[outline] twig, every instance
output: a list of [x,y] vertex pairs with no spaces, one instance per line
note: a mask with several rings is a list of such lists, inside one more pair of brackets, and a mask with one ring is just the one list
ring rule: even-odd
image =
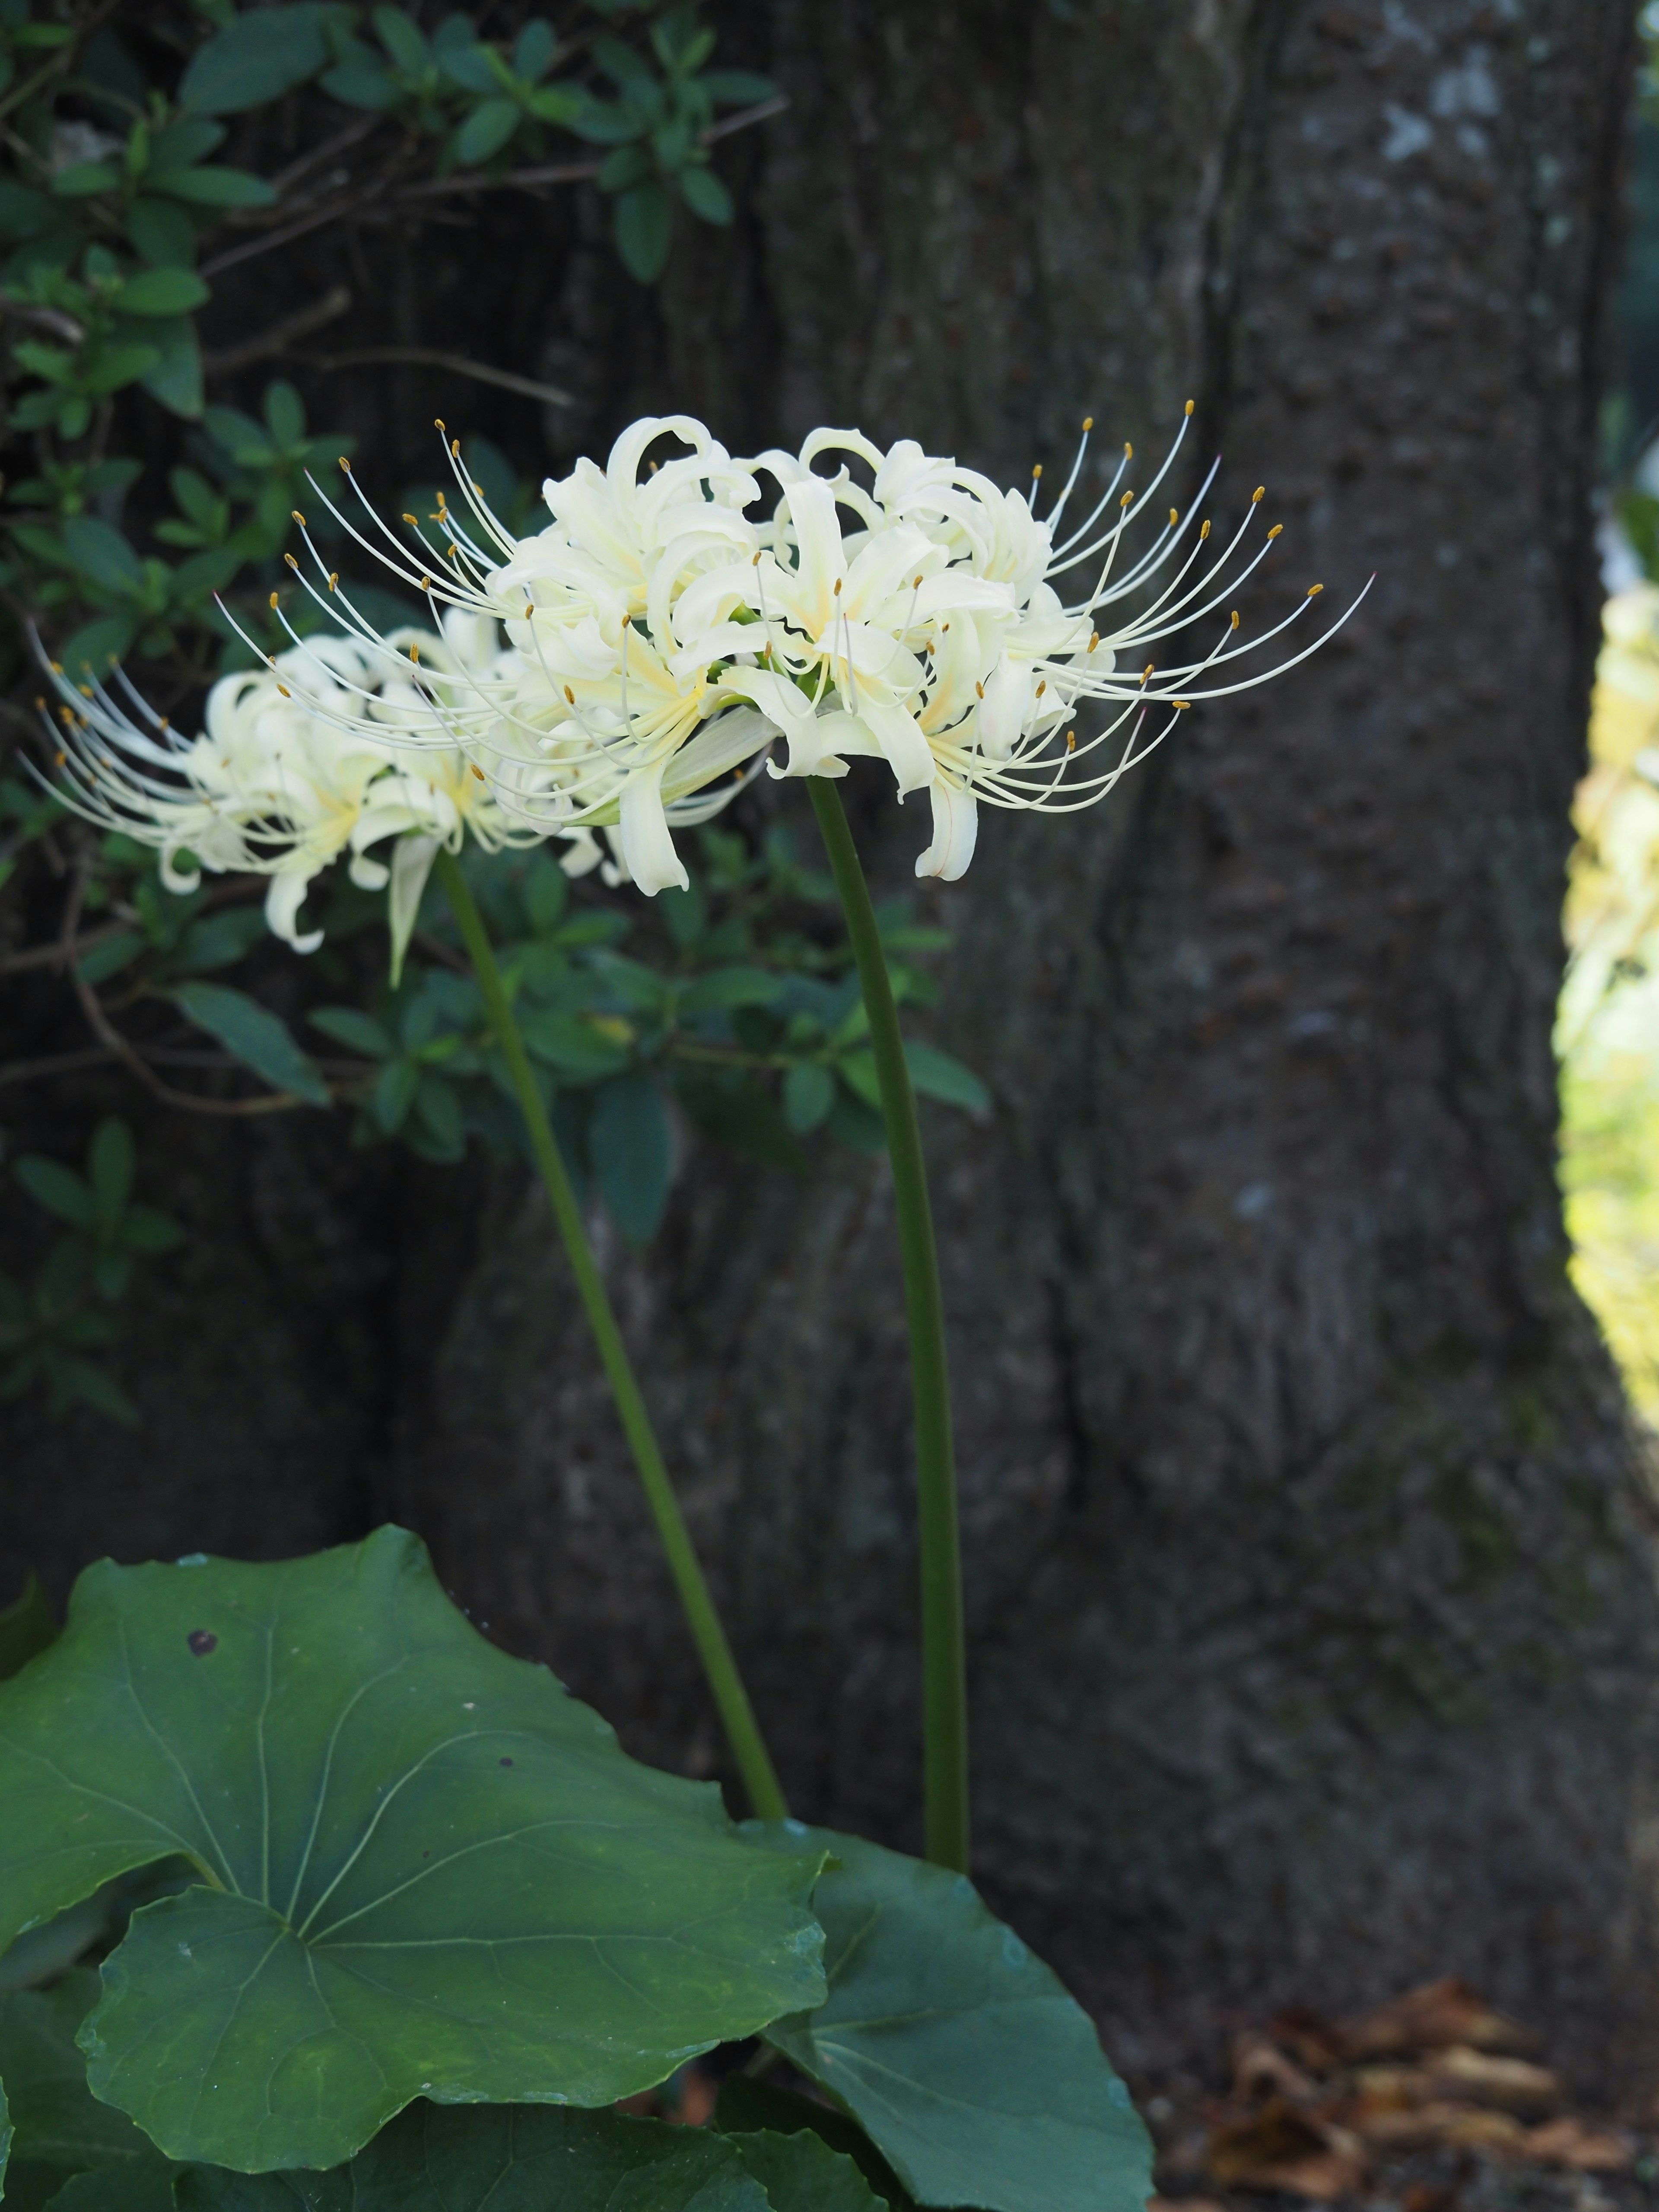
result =
[[0,957],[0,977],[45,967],[56,967],[77,962],[87,951],[131,927],[125,921],[111,922],[64,944],[62,939]]
[[286,349],[290,344],[349,311],[353,295],[343,284],[337,284],[319,299],[270,325],[263,331],[231,348],[203,355],[203,369],[207,375],[225,375]]
[[575,405],[574,396],[558,387],[470,361],[457,355],[423,348],[395,346],[358,349],[340,355],[301,356],[307,367],[328,373],[356,367],[384,364],[406,364],[436,368],[554,405]]
[[506,189],[526,189],[549,185],[584,181],[598,177],[603,163],[594,159],[583,161],[541,165],[494,176],[483,173],[428,179],[405,187],[398,196],[403,201],[441,196]]
[[366,137],[384,119],[379,112],[362,115],[317,146],[300,156],[268,181],[280,199],[307,173],[346,151]]
[[700,142],[706,145],[767,119],[785,111],[791,104],[789,94],[781,93],[747,109],[741,110],[708,127],[700,135]]
[[0,1086],[72,1073],[110,1061],[115,1055],[103,1046],[94,1046],[34,1060],[0,1065]]
[[[356,202],[336,203],[310,214],[289,225],[220,253],[204,264],[198,272],[205,281],[232,266],[278,247],[350,211]],[[372,187],[368,197],[374,197],[379,187]]]

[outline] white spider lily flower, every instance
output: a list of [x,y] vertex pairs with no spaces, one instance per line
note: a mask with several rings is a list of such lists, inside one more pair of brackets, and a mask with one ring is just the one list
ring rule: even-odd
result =
[[[447,443],[462,510],[439,496],[435,541],[411,515],[411,550],[360,499],[368,530],[329,503],[357,544],[455,622],[501,624],[507,642],[497,659],[447,686],[415,678],[399,692],[401,741],[464,752],[484,778],[503,814],[528,830],[568,841],[569,866],[596,866],[604,832],[612,873],[649,892],[688,881],[672,832],[720,809],[781,740],[772,774],[841,775],[859,755],[885,762],[900,797],[928,792],[933,826],[916,872],[955,879],[972,860],[980,805],[1059,813],[1096,804],[1161,741],[1189,705],[1265,683],[1317,648],[1322,637],[1273,666],[1240,673],[1235,664],[1291,627],[1319,593],[1316,584],[1286,618],[1248,644],[1228,600],[1280,534],[1277,525],[1248,551],[1262,493],[1226,544],[1212,548],[1210,520],[1170,507],[1138,556],[1124,550],[1182,451],[1191,403],[1179,433],[1144,494],[1123,489],[1131,447],[1080,526],[1058,534],[1087,459],[1090,422],[1060,498],[1044,517],[1036,500],[902,440],[885,451],[855,430],[817,429],[799,449],[736,460],[692,417],[646,417],[620,436],[603,471],[589,460],[543,488],[552,522],[523,540],[507,533],[464,471],[459,440]],[[327,590],[306,586],[372,659],[398,649],[363,619],[318,558]],[[769,520],[751,520],[763,475],[780,490]],[[651,447],[668,437],[687,449],[642,473]],[[1079,739],[1076,718],[1092,708],[1099,726]]]
[[[721,685],[747,695],[787,739],[787,759],[773,774],[842,774],[849,755],[876,754],[891,767],[900,799],[925,787],[932,798],[933,837],[916,863],[917,874],[959,878],[975,852],[980,802],[1018,811],[1066,811],[1097,802],[1158,743],[1188,706],[1268,680],[1304,656],[1238,678],[1231,665],[1255,647],[1237,642],[1240,617],[1224,602],[1280,532],[1276,526],[1251,559],[1243,549],[1263,494],[1256,492],[1242,528],[1212,559],[1210,523],[1171,509],[1139,558],[1121,558],[1127,532],[1142,519],[1180,449],[1193,411],[1190,402],[1176,439],[1144,496],[1120,490],[1132,449],[1082,525],[1058,543],[1055,534],[1083,471],[1091,423],[1056,506],[1041,519],[1031,499],[902,440],[885,452],[856,431],[815,430],[797,454],[768,451],[752,464],[780,485],[769,546],[755,562],[744,598],[765,638],[761,665],[725,672]],[[1162,665],[1149,657],[1195,623],[1222,623],[1211,649]],[[1079,744],[1073,717],[1094,703],[1106,708],[1104,726]],[[1054,582],[1080,570],[1091,587],[1068,603]],[[842,463],[832,477],[813,467],[825,455]],[[1150,733],[1146,716],[1157,707],[1168,712]],[[860,463],[872,475],[869,489],[852,472]],[[1312,604],[1316,585],[1289,619]]]
[[[435,545],[411,515],[416,553],[400,542],[358,495],[370,532],[325,499],[358,544],[444,613],[447,632],[459,621],[503,626],[507,649],[463,684],[431,685],[401,665],[398,635],[380,636],[325,569],[326,589],[306,586],[364,652],[398,664],[401,740],[465,751],[506,815],[529,834],[561,836],[573,847],[568,866],[596,865],[595,830],[605,832],[615,879],[630,879],[648,892],[690,883],[672,831],[711,817],[742,786],[744,763],[770,744],[776,732],[736,693],[716,684],[724,658],[739,647],[744,584],[761,537],[742,510],[759,497],[756,478],[691,417],[645,418],[621,436],[604,472],[589,461],[543,489],[553,521],[536,536],[517,540],[503,528],[462,467],[459,440],[448,447],[463,505],[459,513],[440,495]],[[667,436],[691,449],[640,475],[647,447]]]
[[[55,666],[57,793],[85,817],[159,849],[163,883],[179,893],[196,890],[203,872],[253,872],[270,878],[264,912],[270,929],[301,953],[321,944],[322,931],[300,932],[298,913],[315,876],[343,855],[354,882],[368,890],[390,887],[395,971],[407,943],[427,872],[440,845],[457,850],[469,832],[489,849],[528,838],[501,810],[472,764],[455,749],[409,748],[397,733],[411,710],[380,657],[344,636],[308,639],[265,666],[223,676],[209,692],[201,735],[186,738],[154,713],[118,667],[109,681],[75,685]],[[477,657],[481,641],[453,635],[406,640],[460,684],[468,651]],[[376,855],[391,841],[390,861]]]

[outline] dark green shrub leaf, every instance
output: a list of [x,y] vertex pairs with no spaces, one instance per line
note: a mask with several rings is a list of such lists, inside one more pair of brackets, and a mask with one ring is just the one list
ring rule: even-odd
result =
[[697,979],[680,995],[679,1006],[683,1014],[690,1018],[708,1012],[772,1004],[779,996],[783,985],[781,976],[763,969],[735,967],[712,970]]
[[[139,1413],[126,1394],[105,1370],[83,1359],[63,1354],[49,1346],[42,1354],[43,1364],[51,1389],[53,1410],[59,1413],[79,1402],[122,1426],[134,1428],[140,1425]],[[81,1316],[82,1329],[91,1316]]]
[[594,1091],[588,1131],[589,1155],[599,1191],[613,1218],[630,1243],[641,1247],[655,1233],[666,1203],[672,1172],[672,1138],[664,1103],[656,1083],[644,1071],[634,1070],[604,1083]]
[[520,120],[520,111],[516,103],[508,98],[488,99],[472,111],[454,137],[454,151],[457,160],[466,165],[484,162],[509,140]]
[[168,266],[142,272],[127,280],[120,293],[118,303],[121,312],[145,316],[174,316],[185,313],[204,304],[210,295],[210,287],[191,270]]
[[153,192],[191,204],[219,208],[228,208],[273,204],[277,195],[264,180],[249,173],[218,166],[151,170],[146,182]]
[[87,198],[118,189],[119,179],[116,170],[105,162],[83,162],[67,166],[53,176],[51,190],[59,198]]
[[158,266],[188,268],[193,260],[196,243],[196,227],[182,207],[161,198],[145,196],[133,202],[125,216],[127,234],[136,249],[148,261]]
[[[200,349],[192,321],[183,317],[158,322],[153,327],[160,357],[145,369],[140,380],[145,390],[172,412],[188,421],[198,418],[204,411],[204,386]],[[168,278],[188,272],[155,271],[155,276]]]
[[[17,1990],[0,1996],[0,2077],[6,2084],[15,2134],[4,2195],[9,2208],[83,2203],[112,2212],[171,2212],[173,2167],[126,2116],[94,2099],[88,2087],[85,2061],[76,2043],[76,2030],[100,1994],[96,1972],[81,1968],[48,1990]],[[95,2175],[100,2185],[68,2198],[56,2194],[76,2174]]]
[[158,1210],[143,1205],[130,1206],[123,1218],[119,1231],[119,1241],[126,1249],[136,1253],[155,1254],[175,1249],[183,1240],[184,1232],[177,1222]]
[[[96,945],[76,963],[76,973],[85,982],[96,983],[118,972],[146,950],[146,940],[137,932],[119,931]],[[76,665],[72,660],[66,665]]]
[[395,106],[400,95],[395,81],[365,47],[361,52],[352,52],[321,78],[322,89],[343,104],[373,111],[384,111]]
[[648,181],[623,191],[617,199],[613,216],[613,232],[618,253],[629,272],[643,283],[655,280],[665,264],[671,239],[672,211],[667,195],[659,185]]
[[410,16],[404,10],[386,4],[374,8],[373,18],[376,31],[385,48],[396,64],[408,76],[418,77],[432,64],[432,53],[425,37]]
[[705,222],[720,226],[727,226],[734,220],[735,206],[730,191],[710,167],[689,164],[678,171],[677,181],[683,198],[694,213]]
[[95,1201],[97,1227],[105,1237],[112,1231],[130,1198],[135,1166],[135,1149],[131,1130],[122,1120],[111,1116],[99,1124],[88,1152],[89,1179]]
[[1151,2142],[1122,2084],[1103,2057],[1092,2021],[1015,1934],[989,1914],[966,1878],[851,1837],[786,1825],[750,1832],[789,1850],[807,1838],[842,1861],[820,1880],[814,1903],[825,1928],[830,1998],[817,2012],[772,2024],[767,2039],[854,2113],[920,2205],[984,2207],[984,2212],[1142,2212],[1152,2191]]
[[15,1176],[35,1201],[77,1228],[90,1229],[95,1217],[96,1203],[93,1191],[77,1172],[40,1155],[26,1155],[15,1163]]
[[698,80],[699,88],[716,104],[743,106],[758,105],[776,95],[779,88],[774,80],[753,72],[720,70],[702,72]]
[[327,1085],[313,1061],[302,1051],[284,1022],[243,993],[223,985],[191,981],[179,987],[171,995],[190,1020],[215,1037],[233,1057],[255,1072],[278,1091],[287,1091],[322,1107],[331,1103]]
[[0,1680],[8,1680],[32,1658],[58,1639],[59,1629],[38,1577],[31,1571],[20,1596],[0,1612]]
[[329,60],[320,27],[324,9],[313,4],[251,8],[208,40],[192,58],[179,85],[179,105],[206,115],[237,112],[264,105],[319,73]]
[[78,514],[65,522],[63,532],[64,547],[79,570],[99,589],[119,595],[141,592],[144,585],[144,571],[138,556],[119,531],[96,517]]
[[926,1043],[907,1042],[906,1058],[914,1090],[919,1094],[980,1114],[989,1110],[991,1100],[985,1085],[960,1060]]
[[130,2113],[167,2154],[252,2172],[338,2164],[412,2100],[602,2105],[659,2081],[688,2056],[820,2000],[819,1933],[806,1901],[822,1851],[757,1850],[736,1837],[714,1789],[655,1772],[625,1758],[609,1728],[549,1675],[485,1644],[443,1595],[416,1540],[387,1528],[361,1544],[279,1565],[92,1566],[76,1584],[64,1637],[0,1693],[0,1946],[124,1869],[182,1853],[210,1881],[140,1911],[103,1968],[105,1997],[82,2032],[94,2094]]
[[[61,648],[60,659],[71,677],[79,679],[91,674],[105,678],[112,663],[124,657],[138,633],[139,621],[136,615],[112,614],[82,626]],[[144,945],[143,940],[129,933],[122,933],[93,948],[77,964],[77,970],[87,981],[95,981],[118,971]]]
[[614,2114],[532,2108],[444,2110],[422,2102],[405,2112],[345,2166],[327,2173],[283,2172],[251,2179],[198,2167],[179,2177],[180,2212],[767,2212],[768,2197],[749,2172],[738,2146],[715,2135]]
[[788,1127],[797,1134],[806,1134],[821,1126],[831,1111],[835,1098],[835,1082],[830,1070],[821,1063],[805,1061],[788,1069],[783,1083],[783,1111]]
[[349,1049],[374,1059],[390,1059],[396,1052],[396,1043],[383,1025],[357,1009],[343,1006],[313,1009],[307,1017],[312,1026]]
[[527,1052],[572,1083],[592,1082],[617,1073],[627,1066],[627,1050],[580,1016],[527,1006],[519,1009],[518,1019]]
[[805,1170],[807,1162],[770,1092],[744,1071],[706,1067],[683,1064],[676,1073],[675,1091],[687,1115],[703,1133],[722,1145],[768,1165],[798,1174]]

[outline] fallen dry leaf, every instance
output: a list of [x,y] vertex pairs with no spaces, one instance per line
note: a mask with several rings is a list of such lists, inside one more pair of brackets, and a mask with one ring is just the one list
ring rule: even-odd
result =
[[1488,2007],[1464,1982],[1449,1978],[1415,1988],[1339,2027],[1338,2036],[1342,2054],[1348,2059],[1402,2057],[1462,2045],[1481,2052],[1520,2053],[1535,2049],[1537,2040],[1519,2026]]
[[1211,2135],[1207,2155],[1209,2173],[1224,2187],[1284,2191],[1326,2202],[1356,2190],[1366,2169],[1363,2145],[1345,2131],[1320,2122],[1276,2097],[1249,2119],[1219,2125]]
[[1460,2044],[1440,2052],[1433,2061],[1432,2074],[1436,2089],[1443,2094],[1463,2095],[1479,2103],[1527,2117],[1549,2112],[1562,2101],[1559,2080],[1546,2069],[1520,2058],[1501,2056]]
[[1318,2093],[1315,2081],[1264,2033],[1247,2032],[1236,2037],[1233,2045],[1233,2097],[1246,2100],[1267,2097],[1278,2094],[1293,2102],[1312,2101]]
[[1633,2148],[1626,2139],[1609,2131],[1593,2129],[1572,2116],[1565,2116],[1528,2130],[1522,2143],[1526,2157],[1581,2172],[1615,2172],[1627,2169],[1633,2161]]

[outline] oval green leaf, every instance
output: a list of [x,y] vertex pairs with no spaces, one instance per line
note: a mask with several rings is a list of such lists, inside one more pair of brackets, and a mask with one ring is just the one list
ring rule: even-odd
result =
[[805,1899],[823,1854],[810,1843],[771,1862],[738,1839],[713,1785],[692,1784],[628,1760],[608,1727],[542,1669],[509,1658],[483,1640],[442,1595],[417,1540],[387,1528],[361,1544],[283,1565],[94,1565],[77,1582],[64,1636],[0,1693],[0,1947],[122,1870],[182,1853],[204,1882],[140,1911],[103,1968],[105,1998],[81,2032],[94,2094],[131,2115],[167,2155],[250,2171],[338,2164],[411,2100],[603,2105],[659,2081],[687,2057],[817,2000],[822,1936]]
[[1103,2057],[1093,2024],[1046,1966],[988,1911],[966,1878],[851,1837],[784,1826],[748,1832],[792,1852],[808,1839],[842,1862],[822,1878],[813,1901],[825,1928],[829,1998],[822,2008],[770,2026],[766,2038],[853,2112],[920,2205],[984,2207],[984,2212],[1141,2212],[1152,2191],[1151,2142],[1122,2083]]
[[180,985],[173,994],[175,1002],[190,1020],[215,1037],[232,1056],[258,1073],[274,1087],[325,1108],[331,1102],[327,1084],[310,1056],[305,1054],[281,1018],[243,993],[224,985],[193,981]]

